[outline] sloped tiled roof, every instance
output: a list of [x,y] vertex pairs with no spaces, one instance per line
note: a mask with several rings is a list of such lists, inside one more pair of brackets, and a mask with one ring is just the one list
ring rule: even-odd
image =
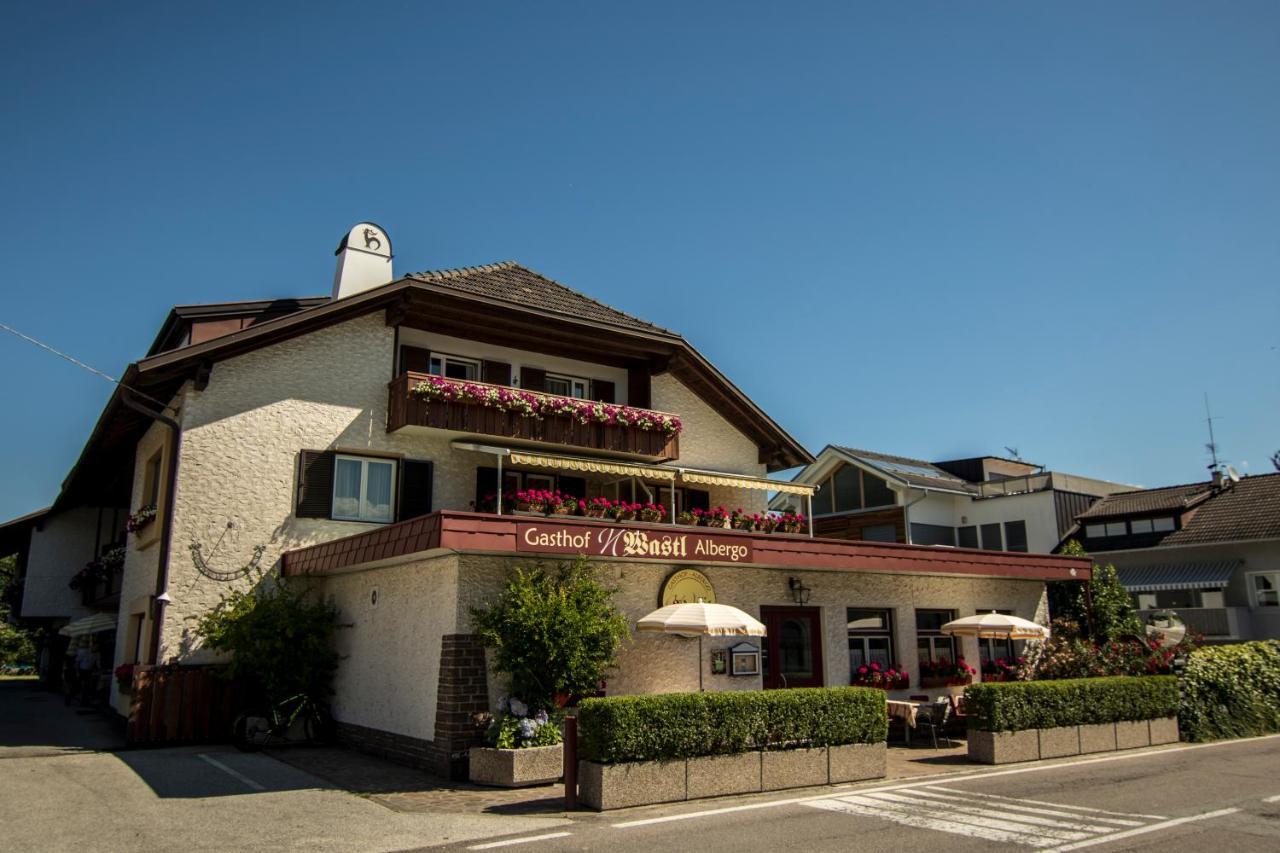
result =
[[1231,486],[1218,492],[1198,507],[1183,528],[1165,537],[1161,544],[1172,545],[1195,544],[1222,541],[1280,538],[1280,473],[1246,477]]
[[1204,499],[1212,491],[1212,483],[1205,482],[1141,490],[1118,492],[1100,500],[1079,516],[1080,519],[1093,519],[1125,516],[1162,511],[1181,511]]
[[427,283],[434,287],[529,308],[552,312],[563,316],[635,330],[670,335],[675,333],[611,307],[516,263],[508,262],[448,270],[411,273],[406,278]]
[[976,493],[977,489],[974,485],[936,466],[928,461],[875,452],[849,447],[838,446],[837,449],[899,480],[918,487],[943,489],[953,491]]

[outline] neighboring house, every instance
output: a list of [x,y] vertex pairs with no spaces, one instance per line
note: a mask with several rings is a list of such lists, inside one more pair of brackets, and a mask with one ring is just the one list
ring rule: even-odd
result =
[[[116,662],[205,662],[194,624],[235,582],[218,579],[248,562],[256,546],[265,546],[261,565],[313,583],[341,612],[333,714],[349,741],[444,771],[475,741],[472,714],[492,708],[503,686],[484,670],[484,652],[470,626],[470,609],[494,596],[513,567],[585,553],[616,590],[614,601],[632,622],[666,601],[708,598],[739,606],[770,626],[758,672],[723,672],[711,665],[737,638],[713,638],[700,661],[696,645],[656,635],[634,635],[608,681],[608,693],[697,690],[701,668],[708,690],[847,684],[853,667],[868,659],[897,663],[915,674],[925,657],[979,656],[976,640],[953,641],[936,630],[950,618],[996,609],[1045,620],[1045,580],[1089,577],[1088,560],[1057,556],[964,551],[677,525],[669,512],[663,524],[510,514],[517,490],[554,488],[577,497],[653,501],[678,513],[722,505],[760,513],[776,489],[806,499],[813,487],[769,480],[767,474],[813,462],[811,455],[678,334],[625,314],[514,263],[393,277],[387,235],[364,223],[342,240],[332,298],[175,308],[147,356],[127,369],[52,511],[99,505],[154,510],[154,520],[129,535],[117,629]],[[191,543],[199,543],[205,560],[193,561]],[[122,714],[131,697],[113,693]]]
[[[934,462],[828,444],[811,464],[795,476],[792,482],[820,486],[811,501],[816,533],[824,537],[1041,553],[1051,553],[1078,514],[1101,496],[1133,487],[1054,471],[1020,461],[991,456]],[[794,496],[781,494],[772,499],[774,509],[800,505]]]
[[1144,619],[1153,613],[1171,608],[1192,628],[1213,642],[1280,638],[1280,473],[1246,477],[1237,481],[1220,476],[1205,482],[1111,494],[1078,516],[1078,524],[1063,539],[1076,539],[1098,563],[1113,563]]

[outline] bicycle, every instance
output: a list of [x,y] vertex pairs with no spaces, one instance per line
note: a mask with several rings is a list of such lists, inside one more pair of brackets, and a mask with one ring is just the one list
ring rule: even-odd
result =
[[278,703],[270,704],[263,711],[242,713],[235,718],[232,725],[232,741],[239,750],[249,752],[256,751],[270,745],[278,745],[304,743],[311,744],[323,744],[331,742],[333,735],[333,722],[326,707],[318,703],[306,694],[298,694]]

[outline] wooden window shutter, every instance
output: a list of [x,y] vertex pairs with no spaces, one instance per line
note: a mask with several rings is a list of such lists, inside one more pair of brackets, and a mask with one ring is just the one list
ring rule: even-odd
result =
[[406,345],[400,345],[400,360],[399,373],[409,372],[429,373],[430,365],[430,353],[428,349]]
[[545,391],[546,370],[526,366],[521,368],[521,385],[524,390],[535,391]]
[[304,450],[300,452],[298,475],[298,494],[295,515],[300,518],[327,518],[331,517],[334,474],[335,454],[331,451],[312,451]]
[[710,509],[710,496],[708,491],[702,490],[687,489],[685,495],[685,505],[688,510],[699,509],[705,511]]
[[604,380],[592,380],[591,385],[591,396],[593,400],[600,402],[612,404],[616,401],[615,388],[615,383]]
[[498,484],[497,467],[478,467],[476,474],[475,506],[477,510],[484,505],[490,495],[496,495]]
[[563,494],[582,499],[586,497],[586,479],[569,476],[560,476],[558,479],[558,489]]
[[403,460],[400,467],[400,490],[397,515],[397,520],[406,520],[430,513],[432,509],[433,463],[429,461]]
[[628,405],[640,408],[648,408],[652,407],[651,396],[651,377],[648,365],[641,367],[633,367],[628,369]]
[[482,363],[482,381],[492,384],[506,386],[511,386],[511,365],[507,363],[487,360]]

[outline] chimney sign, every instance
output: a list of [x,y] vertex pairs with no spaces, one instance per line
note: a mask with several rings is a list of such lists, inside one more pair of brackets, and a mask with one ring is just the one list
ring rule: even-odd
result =
[[333,299],[340,299],[393,281],[392,262],[393,255],[390,238],[382,228],[374,223],[362,222],[352,227],[339,244],[335,253],[338,258],[333,290]]

